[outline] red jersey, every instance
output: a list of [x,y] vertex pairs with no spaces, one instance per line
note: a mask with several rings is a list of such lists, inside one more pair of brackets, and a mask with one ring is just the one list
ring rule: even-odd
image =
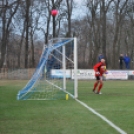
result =
[[[105,69],[102,67],[107,65],[106,64],[101,62],[100,62],[96,64],[95,64],[93,68],[95,72],[99,72],[100,74],[101,77],[105,71],[106,73],[106,69]],[[96,74],[95,73],[95,75],[96,75]]]

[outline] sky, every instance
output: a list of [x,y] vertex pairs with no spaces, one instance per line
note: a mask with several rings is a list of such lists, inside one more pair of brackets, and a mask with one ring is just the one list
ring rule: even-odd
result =
[[73,0],[79,5],[81,5],[83,0]]
[[[74,1],[77,5],[77,9],[74,9],[73,14],[74,12],[73,18],[80,18],[84,15],[86,11],[83,5],[84,5],[84,0],[74,0]],[[84,12],[82,11],[85,10]]]

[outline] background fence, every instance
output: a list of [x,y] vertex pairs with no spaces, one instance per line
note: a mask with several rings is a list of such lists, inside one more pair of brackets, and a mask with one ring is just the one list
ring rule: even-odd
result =
[[[27,80],[31,79],[32,76],[35,70],[35,68],[21,69],[13,69],[1,68],[0,71],[1,69],[0,75],[0,79],[13,80]],[[112,79],[112,80],[116,79],[125,80],[134,80],[134,70],[108,70],[109,73],[108,73],[106,78],[108,79]],[[87,79],[85,80],[95,79],[94,74],[94,73],[93,69],[78,69],[77,74],[78,79],[84,79],[82,80]],[[53,79],[53,77],[61,78],[63,74],[62,73],[62,69],[52,69],[51,75]],[[69,78],[73,79],[73,70],[69,69],[67,70],[66,71],[66,77]]]
[[0,77],[0,79],[4,79],[19,80],[29,80],[32,76],[35,70],[34,68],[22,69],[14,69],[14,70],[6,68],[1,68]]

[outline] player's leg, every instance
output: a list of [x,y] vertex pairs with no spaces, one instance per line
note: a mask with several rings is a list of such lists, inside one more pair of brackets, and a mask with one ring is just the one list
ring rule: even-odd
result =
[[126,69],[127,69],[131,68],[129,67],[129,63],[126,64]]
[[96,78],[96,83],[95,81],[93,91],[94,93],[99,83],[100,77],[99,76],[95,76]]
[[125,66],[127,70],[127,63],[125,63]]
[[103,86],[103,81],[101,76],[99,82],[100,83],[98,87],[97,95],[98,94],[100,94],[100,90],[101,90]]

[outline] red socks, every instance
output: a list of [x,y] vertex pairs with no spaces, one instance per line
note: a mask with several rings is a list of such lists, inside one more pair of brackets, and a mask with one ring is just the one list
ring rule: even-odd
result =
[[[96,87],[98,86],[98,91],[97,92],[100,92],[101,88],[103,87],[103,83],[101,83],[99,84],[99,82],[96,82],[94,83],[94,89],[93,89],[95,91]],[[100,85],[98,86],[98,84]]]
[[98,91],[99,93],[103,85],[101,82],[98,88]]
[[95,82],[94,85],[94,91],[98,85],[98,82]]

